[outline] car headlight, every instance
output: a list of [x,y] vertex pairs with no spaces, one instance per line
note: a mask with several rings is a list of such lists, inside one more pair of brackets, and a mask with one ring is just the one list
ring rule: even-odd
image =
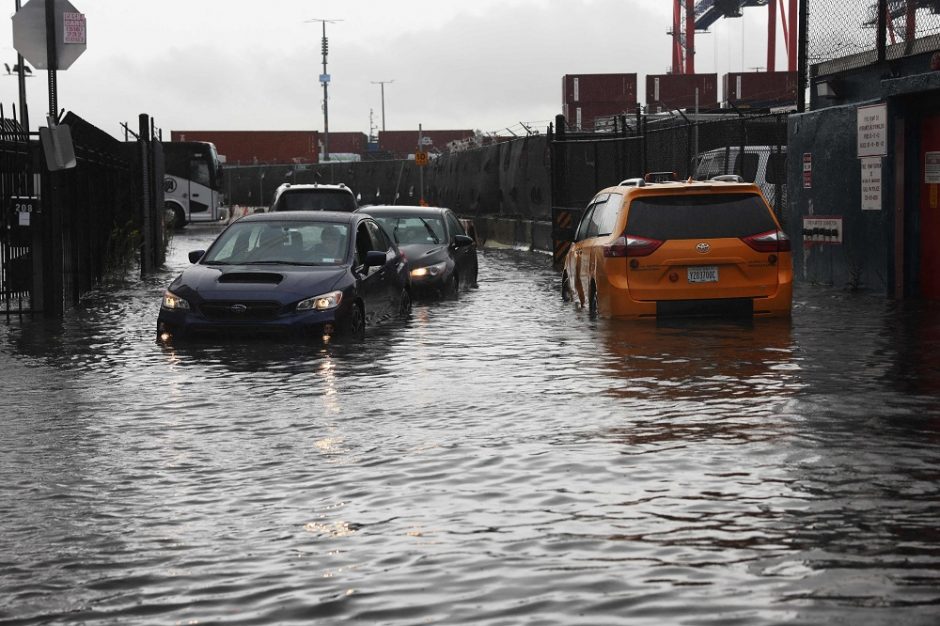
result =
[[446,268],[446,261],[439,263],[417,268],[411,270],[411,276],[414,278],[435,277],[443,273]]
[[334,291],[303,300],[297,304],[296,309],[298,311],[316,310],[321,311],[336,308],[340,303],[342,299],[342,291]]
[[187,300],[178,296],[169,290],[166,290],[162,301],[162,308],[170,310],[190,310],[191,306]]

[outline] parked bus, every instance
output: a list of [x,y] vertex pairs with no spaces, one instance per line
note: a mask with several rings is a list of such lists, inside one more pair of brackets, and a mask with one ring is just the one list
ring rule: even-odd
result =
[[180,228],[190,223],[204,223],[215,222],[225,218],[221,205],[222,167],[214,144],[207,142],[163,142],[165,167],[164,184],[164,204],[166,211],[168,224],[175,228]]

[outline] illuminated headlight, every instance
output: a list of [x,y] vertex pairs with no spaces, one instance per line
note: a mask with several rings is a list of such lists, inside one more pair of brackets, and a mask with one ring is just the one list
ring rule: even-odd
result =
[[416,278],[435,277],[443,273],[446,267],[446,262],[442,262],[437,264],[416,268],[411,271],[411,277]]
[[187,300],[178,296],[171,291],[167,290],[163,296],[162,307],[169,310],[190,310],[191,308]]
[[336,308],[340,303],[342,299],[342,291],[335,291],[303,300],[297,304],[296,309],[298,311],[316,310],[321,311]]

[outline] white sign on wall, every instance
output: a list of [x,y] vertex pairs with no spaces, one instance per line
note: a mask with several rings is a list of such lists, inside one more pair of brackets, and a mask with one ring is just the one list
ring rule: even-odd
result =
[[940,152],[925,152],[925,183],[933,185],[940,184]]
[[866,106],[858,107],[857,112],[857,156],[861,158],[866,157],[883,156],[887,155],[887,107],[884,103]]
[[881,157],[867,157],[860,159],[861,167],[861,210],[882,210],[882,161]]

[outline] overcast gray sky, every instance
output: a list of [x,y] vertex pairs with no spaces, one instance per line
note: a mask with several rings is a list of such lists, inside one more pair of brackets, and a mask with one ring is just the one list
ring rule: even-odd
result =
[[[307,21],[319,18],[343,20],[328,26],[329,130],[370,132],[370,109],[374,126],[381,128],[381,87],[372,81],[395,81],[385,85],[386,129],[476,129],[493,133],[523,122],[543,130],[561,109],[561,78],[564,74],[637,72],[641,99],[645,75],[667,73],[671,63],[671,0],[268,0],[261,2],[227,0],[69,0],[87,20],[87,51],[67,70],[58,73],[58,106],[74,112],[113,135],[122,137],[121,121],[136,127],[138,113],[150,113],[167,138],[170,130],[323,130],[321,74],[321,24]],[[747,9],[743,19],[722,20],[708,33],[697,36],[696,71],[722,74],[766,65],[766,9]],[[30,116],[34,129],[45,117],[48,106],[46,71],[27,81]],[[0,32],[0,53],[11,67],[16,60],[11,21]],[[17,101],[16,79],[0,74],[0,101],[5,108]],[[2,0],[12,18],[16,1]],[[782,50],[777,58],[778,70],[786,67]]]

